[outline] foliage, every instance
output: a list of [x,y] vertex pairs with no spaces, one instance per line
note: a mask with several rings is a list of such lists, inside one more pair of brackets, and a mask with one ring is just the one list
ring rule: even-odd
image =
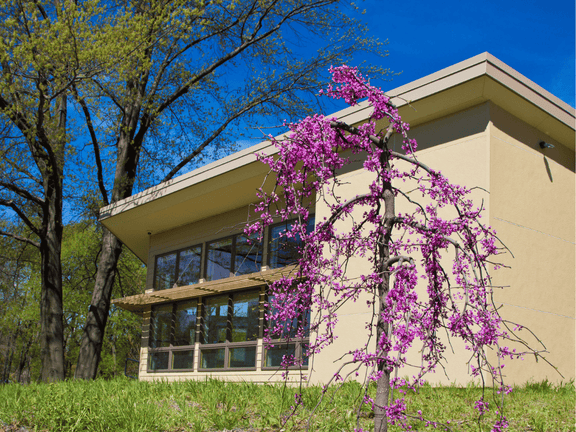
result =
[[[1,239],[1,248],[4,252],[2,256],[0,294],[3,306],[0,312],[0,338],[3,342],[0,346],[0,371],[4,371],[3,380],[26,383],[40,378],[39,336],[39,304],[40,288],[39,259],[37,251],[29,246],[23,246],[14,240]],[[94,275],[96,271],[95,263],[99,252],[99,233],[93,223],[85,222],[68,225],[64,230],[62,260],[65,296],[63,300],[64,319],[65,363],[65,375],[68,379],[73,376],[82,334],[82,324],[85,319],[87,307],[90,301]],[[123,375],[125,358],[139,358],[141,320],[138,316],[118,308],[113,308],[102,351],[102,366],[98,375],[108,378]],[[115,291],[118,297],[142,292],[145,281],[145,268],[133,254],[127,253],[121,257]]]
[[[241,383],[226,383],[212,380],[200,382],[145,382],[118,378],[113,380],[69,381],[48,385],[35,383],[25,386],[14,384],[0,386],[0,429],[7,424],[39,430],[58,430],[63,432],[83,430],[106,431],[217,431],[223,430],[250,431],[350,431],[356,426],[357,402],[362,398],[363,390],[359,383],[350,382],[338,387],[332,385],[326,392],[331,397],[316,405],[324,389],[320,387],[311,386],[301,390],[280,385]],[[507,410],[511,429],[515,431],[539,431],[554,430],[560,432],[575,431],[574,422],[576,395],[573,383],[555,386],[548,383],[537,383],[514,389],[507,401]],[[420,410],[431,413],[442,422],[451,420],[451,429],[461,431],[489,431],[485,426],[478,427],[478,413],[470,406],[484,391],[476,386],[434,388],[423,385],[418,394],[407,390],[407,405],[415,411]],[[372,414],[365,405],[360,412],[360,425],[367,430],[371,430]],[[294,416],[290,417],[296,394],[301,391],[305,402]],[[411,418],[410,423],[415,430],[421,430],[423,422]],[[375,395],[375,384],[368,388],[371,396]],[[494,420],[495,414],[491,411],[489,418]],[[390,430],[400,430],[394,426]]]
[[[417,389],[426,375],[444,366],[446,344],[441,335],[462,340],[470,354],[469,366],[472,378],[494,385],[502,396],[511,390],[504,383],[502,359],[541,353],[527,346],[518,352],[501,345],[502,340],[519,341],[492,302],[493,284],[490,271],[501,266],[493,260],[504,250],[493,230],[481,223],[482,206],[475,207],[467,188],[451,184],[442,174],[419,161],[416,151],[417,143],[408,136],[409,126],[402,121],[396,108],[381,90],[373,86],[354,68],[342,66],[331,69],[333,83],[323,93],[329,97],[341,99],[351,106],[366,98],[373,112],[368,121],[356,127],[319,115],[289,125],[291,134],[279,140],[270,138],[278,149],[278,156],[260,156],[276,176],[275,189],[271,192],[260,189],[259,220],[246,231],[257,232],[275,220],[298,219],[283,235],[303,239],[298,270],[272,284],[272,319],[277,322],[298,323],[297,337],[303,337],[308,326],[317,336],[310,342],[309,353],[317,353],[334,341],[338,332],[338,310],[348,302],[367,302],[372,318],[366,324],[368,339],[365,345],[352,348],[343,358],[333,378],[334,383],[368,372],[365,384],[377,382],[376,398],[366,395],[363,401],[375,411],[375,430],[386,431],[388,422],[410,429],[410,418],[427,416],[409,411],[402,388]],[[338,174],[354,157],[361,157],[364,171],[371,174],[371,181],[362,194],[351,196],[346,190],[346,179],[340,179]],[[504,415],[502,401],[489,406],[484,395],[474,403],[481,415],[493,409],[499,413],[493,427],[496,432],[505,428],[508,421]],[[307,232],[307,222],[313,209],[326,209],[326,216],[311,233]],[[369,270],[359,275],[352,270],[357,259],[369,262]],[[393,133],[400,137],[402,152],[394,151],[387,146]],[[282,325],[270,330],[269,338],[289,337]],[[300,319],[311,308],[315,316],[310,322]],[[284,367],[298,362],[294,359],[286,358]],[[412,379],[398,378],[410,374]],[[496,361],[489,356],[494,351]]]

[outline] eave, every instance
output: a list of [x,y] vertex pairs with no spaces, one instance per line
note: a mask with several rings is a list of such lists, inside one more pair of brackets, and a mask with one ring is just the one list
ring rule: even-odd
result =
[[[276,149],[268,142],[263,142],[198,169],[101,209],[100,222],[113,233],[146,264],[148,260],[149,236],[247,205],[256,200],[256,189],[261,187],[268,171],[268,167],[257,161],[254,153],[276,154]],[[484,53],[388,92],[406,122],[414,126],[434,120],[485,102],[491,101],[520,119],[540,130],[564,146],[574,151],[576,114],[573,108],[488,53]],[[333,115],[350,124],[361,123],[369,117],[371,111],[366,101]],[[219,196],[230,197],[226,199],[213,199]]]

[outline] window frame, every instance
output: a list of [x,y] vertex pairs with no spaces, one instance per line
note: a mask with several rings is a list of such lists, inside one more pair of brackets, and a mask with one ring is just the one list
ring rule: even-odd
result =
[[180,269],[180,253],[186,250],[195,248],[196,247],[200,247],[200,266],[199,271],[200,275],[199,280],[203,279],[203,271],[202,260],[204,256],[205,252],[205,248],[203,243],[198,243],[174,250],[160,254],[155,255],[154,262],[153,287],[154,291],[161,291],[174,288],[174,286],[167,288],[159,289],[157,286],[157,282],[158,262],[159,258],[165,257],[176,253],[176,259],[174,280],[175,280],[174,284],[177,287],[184,286],[188,285],[178,285],[178,276]]
[[[206,281],[213,281],[225,279],[231,277],[237,276],[236,274],[237,238],[243,236],[250,238],[243,233],[239,233],[211,240],[205,242],[204,255],[204,261],[203,276]],[[216,279],[208,279],[208,271],[209,259],[208,257],[210,249],[209,245],[218,242],[223,241],[228,239],[232,239],[231,247],[232,251],[231,255],[230,262],[229,276]],[[264,264],[263,254],[264,248],[263,242],[259,242],[258,254],[261,256],[260,269],[255,271],[261,271]]]
[[[183,372],[189,372],[194,371],[196,351],[196,344],[198,340],[198,327],[199,321],[198,314],[200,306],[200,302],[198,298],[192,298],[168,303],[161,303],[154,305],[151,311],[149,330],[148,357],[147,362],[147,370],[150,373]],[[194,333],[194,342],[190,345],[174,345],[176,334],[176,317],[177,305],[192,301],[196,301],[196,320]],[[154,312],[153,308],[156,306],[171,305],[170,320],[170,334],[168,347],[150,347],[151,339],[154,334]],[[192,368],[173,368],[173,352],[178,352],[180,351],[191,351],[193,356],[192,364]],[[151,363],[153,354],[168,352],[168,368],[164,369],[153,369]]]
[[[310,321],[308,324],[308,336],[304,337],[293,337],[288,339],[282,338],[270,339],[270,341],[263,341],[261,363],[261,368],[263,371],[282,370],[288,369],[289,370],[307,370],[309,366],[305,364],[290,366],[288,368],[284,368],[281,366],[266,366],[266,362],[268,350],[267,345],[272,345],[275,347],[280,345],[284,345],[286,346],[294,344],[295,346],[295,350],[294,355],[297,360],[302,360],[303,356],[303,345],[309,345],[310,341]],[[269,300],[270,296],[266,290],[265,300],[268,307],[264,307],[264,314],[270,305]],[[264,328],[269,328],[269,322],[264,318]],[[298,320],[298,324],[300,324],[304,318],[299,314]]]
[[[277,227],[282,225],[286,225],[286,230],[288,229],[288,225],[299,219],[294,218],[272,224],[268,228],[268,234],[266,264],[269,269],[275,269],[285,267],[297,263],[297,261],[287,264],[275,267],[271,267],[272,248],[272,244],[274,240],[272,237],[272,230]],[[314,229],[315,225],[315,214],[310,214],[307,223],[307,231],[309,228],[308,224],[313,221],[314,225],[312,228]],[[302,244],[304,242],[301,240]]]
[[[262,285],[257,288],[253,288],[245,290],[234,290],[214,295],[198,297],[177,301],[157,304],[152,307],[171,305],[170,334],[169,346],[153,348],[150,346],[154,332],[154,312],[152,308],[149,326],[149,338],[147,368],[147,372],[153,374],[172,373],[207,372],[256,371],[260,360],[260,371],[277,371],[283,369],[279,366],[266,366],[267,344],[264,340],[264,329],[268,326],[265,317],[268,302],[267,285]],[[255,339],[249,341],[231,342],[233,325],[233,295],[240,293],[244,293],[254,291],[258,293],[258,331]],[[205,343],[205,299],[226,294],[228,300],[227,307],[226,341],[219,343]],[[194,344],[181,346],[173,345],[176,337],[176,312],[177,304],[196,300],[196,317],[195,340]],[[255,354],[254,366],[246,367],[230,367],[230,350],[237,348],[248,348],[254,346]],[[220,368],[202,368],[202,351],[224,349],[224,366]],[[302,358],[304,345],[309,344],[309,337],[304,338],[276,339],[269,341],[273,346],[295,344],[295,354],[297,358]],[[193,368],[177,369],[173,368],[174,357],[173,352],[191,351],[193,356]],[[168,352],[168,369],[152,369],[151,364],[153,354]],[[309,366],[304,364],[299,366],[290,366],[288,370],[308,370]],[[262,349],[260,355],[258,351],[258,345],[262,340]]]
[[[202,311],[200,327],[201,331],[198,358],[198,372],[221,371],[249,371],[257,369],[257,360],[258,355],[257,351],[258,341],[263,335],[263,315],[265,296],[265,286],[246,290],[236,290],[219,294],[215,296],[203,296],[201,302]],[[246,292],[258,291],[258,332],[257,336],[254,340],[235,342],[231,341],[234,320],[233,311],[233,298],[234,294]],[[226,338],[225,342],[213,343],[205,343],[205,298],[221,296],[226,294],[228,298],[227,311]],[[230,349],[248,347],[256,347],[254,366],[246,367],[230,367]],[[217,349],[224,349],[224,365],[220,368],[202,368],[202,351],[216,350]]]

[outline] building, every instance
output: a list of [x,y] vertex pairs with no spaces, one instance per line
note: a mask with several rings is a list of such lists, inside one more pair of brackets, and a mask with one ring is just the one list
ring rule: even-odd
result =
[[[568,381],[575,378],[576,277],[575,232],[575,110],[488,53],[484,53],[388,92],[419,143],[418,158],[443,173],[453,182],[470,187],[479,186],[489,192],[484,198],[485,223],[492,226],[515,255],[504,259],[512,270],[500,270],[494,275],[498,283],[510,287],[495,294],[503,318],[526,325],[537,334],[550,353],[547,357]],[[300,356],[306,340],[266,351],[262,343],[266,284],[290,269],[290,256],[283,256],[274,240],[274,225],[266,234],[261,253],[254,253],[241,233],[252,203],[256,201],[255,191],[262,183],[268,167],[256,161],[254,152],[274,153],[269,143],[263,142],[102,209],[99,220],[148,266],[147,291],[141,295],[115,300],[114,304],[143,316],[143,331],[139,379],[203,379],[207,376],[230,380],[269,382],[283,379],[276,369],[285,350]],[[363,324],[370,311],[358,302],[340,313],[339,341],[306,363],[291,378],[305,377],[311,382],[327,382],[334,372],[332,361],[350,349],[351,342],[363,338]],[[528,358],[506,366],[509,381],[520,383],[530,379],[558,381],[562,379],[551,367]],[[448,357],[449,375],[432,377],[430,381],[466,383],[466,355],[457,345]],[[334,114],[349,124],[359,124],[368,117],[370,109],[365,103]],[[357,189],[367,182],[365,172],[352,166],[342,173]],[[323,217],[323,208],[316,208],[316,219]],[[151,329],[151,313],[156,317]],[[531,343],[537,342],[525,333]]]

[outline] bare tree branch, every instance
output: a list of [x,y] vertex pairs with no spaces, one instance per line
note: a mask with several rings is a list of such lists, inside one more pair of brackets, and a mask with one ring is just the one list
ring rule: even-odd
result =
[[41,245],[37,242],[28,238],[4,231],[0,229],[0,235],[2,235],[6,237],[12,238],[20,242],[26,243],[31,245],[39,249]]

